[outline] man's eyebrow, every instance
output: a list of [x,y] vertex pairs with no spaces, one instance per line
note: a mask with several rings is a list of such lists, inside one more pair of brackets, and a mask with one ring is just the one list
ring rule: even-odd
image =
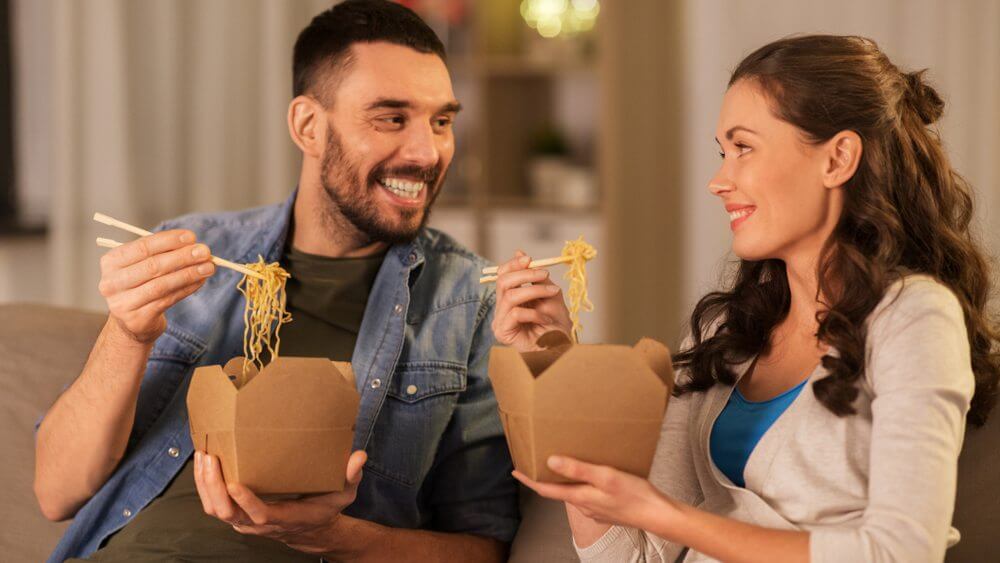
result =
[[[725,138],[728,140],[732,140],[733,136],[736,131],[745,131],[752,134],[758,135],[758,133],[751,129],[744,126],[737,125],[729,129],[725,134]],[[719,140],[716,136],[715,141],[716,143],[721,145]]]
[[[411,109],[414,107],[412,103],[406,100],[390,98],[380,98],[364,107],[368,111],[378,109]],[[439,109],[437,113],[457,113],[462,109],[462,105],[458,101],[453,101],[445,104]]]
[[411,103],[405,100],[388,98],[380,98],[366,106],[365,110],[382,109],[386,108],[391,109],[407,109],[412,107]]

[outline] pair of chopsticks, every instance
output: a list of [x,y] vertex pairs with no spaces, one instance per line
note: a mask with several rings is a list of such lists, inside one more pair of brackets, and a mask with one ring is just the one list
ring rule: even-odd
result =
[[[558,264],[571,262],[575,257],[570,256],[561,256],[557,257],[531,261],[526,268],[532,269],[547,267]],[[484,268],[482,271],[483,277],[480,278],[479,283],[492,283],[497,280],[498,266]]]
[[[93,219],[98,222],[124,230],[143,237],[153,235],[151,232],[118,220],[106,215],[99,213],[95,213]],[[217,265],[223,267],[228,268],[246,275],[260,279],[265,279],[262,275],[239,264],[214,256],[210,260]],[[96,238],[97,245],[106,248],[115,248],[122,245],[122,243],[111,239],[103,238]]]

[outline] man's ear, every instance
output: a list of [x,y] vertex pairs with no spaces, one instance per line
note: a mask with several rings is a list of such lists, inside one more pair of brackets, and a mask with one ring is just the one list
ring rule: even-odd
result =
[[863,149],[860,136],[854,131],[846,130],[838,133],[824,144],[824,159],[823,182],[825,187],[833,188],[842,186],[854,176],[860,163]]
[[287,118],[290,135],[293,141],[306,156],[310,156],[317,159],[321,157],[326,143],[326,115],[325,110],[319,102],[310,96],[301,95],[294,98],[289,105]]

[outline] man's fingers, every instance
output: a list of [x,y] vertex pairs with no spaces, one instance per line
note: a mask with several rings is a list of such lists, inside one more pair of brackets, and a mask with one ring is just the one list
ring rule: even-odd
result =
[[519,287],[508,290],[504,296],[504,304],[512,308],[516,308],[537,300],[543,300],[558,295],[561,290],[558,285],[530,285],[532,286]]
[[152,302],[166,297],[172,293],[194,283],[204,281],[214,272],[214,265],[210,261],[194,266],[190,266],[163,276],[151,280],[140,286],[123,293],[115,301],[115,306],[125,311],[131,311],[139,309]]
[[177,290],[166,296],[151,302],[141,307],[137,312],[141,316],[153,317],[162,314],[173,305],[191,295],[203,286],[205,280],[200,280],[187,286]]
[[118,269],[134,264],[157,254],[177,249],[195,242],[195,234],[188,230],[167,230],[127,242],[116,248],[112,249],[104,254],[101,259],[102,272]]
[[355,486],[361,481],[362,475],[362,469],[367,460],[367,453],[361,450],[357,450],[351,454],[347,464],[346,473],[346,480],[350,485]]
[[178,249],[157,254],[133,264],[124,267],[102,281],[99,288],[106,297],[115,293],[137,287],[155,278],[178,270],[185,267],[209,261],[211,257],[208,247],[203,244],[186,245]]
[[230,523],[247,523],[248,517],[233,501],[229,495],[227,490],[218,458],[207,454],[203,459],[203,485],[211,503],[215,517]]
[[227,485],[227,491],[229,495],[236,503],[242,511],[246,513],[252,523],[258,526],[266,525],[274,523],[274,517],[270,513],[269,506],[245,486],[237,483],[231,483]]
[[196,489],[198,493],[205,513],[211,515],[215,515],[209,499],[205,491],[202,477],[203,467],[203,455],[200,451],[196,451],[194,455],[194,470]]

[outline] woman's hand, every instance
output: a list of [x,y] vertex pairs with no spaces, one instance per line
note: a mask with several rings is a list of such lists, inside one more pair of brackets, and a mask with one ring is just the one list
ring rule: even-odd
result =
[[497,342],[513,347],[521,351],[530,351],[539,349],[536,343],[539,337],[552,330],[560,330],[570,335],[572,327],[568,310],[562,297],[561,289],[551,280],[549,271],[543,268],[531,269],[527,267],[531,259],[519,250],[511,260],[499,266],[496,284],[496,307],[492,326]]
[[591,464],[563,456],[550,456],[547,466],[555,472],[577,482],[568,484],[544,483],[534,481],[518,471],[514,471],[514,477],[543,497],[564,501],[571,514],[574,509],[587,518],[600,523],[622,525],[647,530],[662,527],[663,521],[680,515],[679,505],[656,488],[647,480],[610,467]]

